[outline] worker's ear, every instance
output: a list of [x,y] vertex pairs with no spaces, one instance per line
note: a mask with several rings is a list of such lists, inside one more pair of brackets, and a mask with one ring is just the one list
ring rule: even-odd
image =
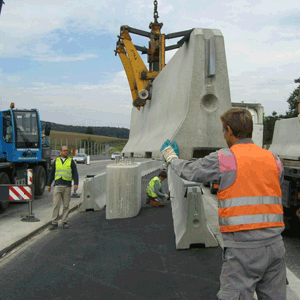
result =
[[226,130],[227,128],[227,132],[229,136],[233,135],[232,129],[228,126],[227,126]]

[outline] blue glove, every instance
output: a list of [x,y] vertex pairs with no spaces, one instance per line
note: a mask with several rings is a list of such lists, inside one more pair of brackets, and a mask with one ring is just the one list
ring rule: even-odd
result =
[[161,151],[165,149],[166,147],[171,146],[176,154],[178,157],[179,155],[179,153],[178,146],[175,140],[174,139],[173,144],[171,143],[169,139],[167,139],[163,144],[160,150]]

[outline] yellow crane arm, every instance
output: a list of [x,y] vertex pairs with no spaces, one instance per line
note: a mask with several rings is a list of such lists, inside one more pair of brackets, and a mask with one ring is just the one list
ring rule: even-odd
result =
[[129,84],[132,96],[133,102],[138,98],[138,92],[135,80],[134,75],[130,61],[126,54],[126,49],[125,51],[124,45],[121,44],[123,43],[119,43],[117,47],[116,52],[119,56],[123,65]]
[[[150,91],[151,83],[163,69],[165,66],[165,51],[166,51],[178,48],[188,39],[192,30],[173,33],[166,35],[161,33],[161,29],[164,23],[158,23],[157,0],[154,0],[154,22],[149,24],[151,31],[150,33],[145,31],[130,27],[126,25],[121,26],[119,39],[117,43],[116,54],[118,53],[126,73],[130,87],[133,100],[133,105],[139,109],[146,104],[146,100],[150,100],[151,96]],[[148,48],[144,47],[136,46],[133,44],[130,36],[130,32],[150,39]],[[165,46],[165,40],[172,38],[183,37],[178,43],[177,41],[177,45]],[[147,61],[149,64],[149,71],[147,68],[137,51],[137,50],[142,51],[142,54],[147,54]]]

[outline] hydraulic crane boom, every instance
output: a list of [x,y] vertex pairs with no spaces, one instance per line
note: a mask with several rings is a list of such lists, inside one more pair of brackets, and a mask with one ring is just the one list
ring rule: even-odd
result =
[[[133,105],[140,111],[140,107],[145,105],[147,100],[151,100],[151,83],[165,66],[165,51],[179,48],[189,37],[192,30],[174,33],[167,35],[161,33],[161,29],[164,23],[158,23],[157,0],[154,0],[154,22],[149,23],[150,32],[143,31],[138,29],[127,26],[128,25],[121,26],[116,48],[115,53],[119,55],[126,73],[130,88],[133,100]],[[150,39],[148,48],[134,45],[131,38],[130,33],[131,33],[146,37]],[[165,47],[165,39],[170,38],[175,38],[183,36],[183,38],[175,45]],[[149,70],[145,65],[138,52],[139,50],[143,54],[147,54],[147,61],[149,64]]]

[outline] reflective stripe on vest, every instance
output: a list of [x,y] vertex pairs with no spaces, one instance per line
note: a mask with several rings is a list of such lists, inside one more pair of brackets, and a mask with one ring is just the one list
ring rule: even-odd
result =
[[146,192],[149,196],[154,198],[157,197],[157,193],[156,195],[154,187],[157,180],[158,182],[159,180],[159,191],[161,188],[161,180],[157,176],[153,178],[149,183],[146,189]]
[[65,160],[63,164],[60,157],[59,156],[56,160],[55,165],[55,180],[57,180],[61,178],[64,180],[68,181],[72,181],[72,172],[71,165],[72,159],[69,157]]
[[281,196],[280,180],[280,174],[282,170],[280,159],[269,151],[261,148],[252,143],[234,145],[229,149],[222,149],[218,151],[220,174],[221,179],[218,194],[220,232],[231,232],[264,228],[271,227],[280,227],[284,226],[283,219],[283,212]]

